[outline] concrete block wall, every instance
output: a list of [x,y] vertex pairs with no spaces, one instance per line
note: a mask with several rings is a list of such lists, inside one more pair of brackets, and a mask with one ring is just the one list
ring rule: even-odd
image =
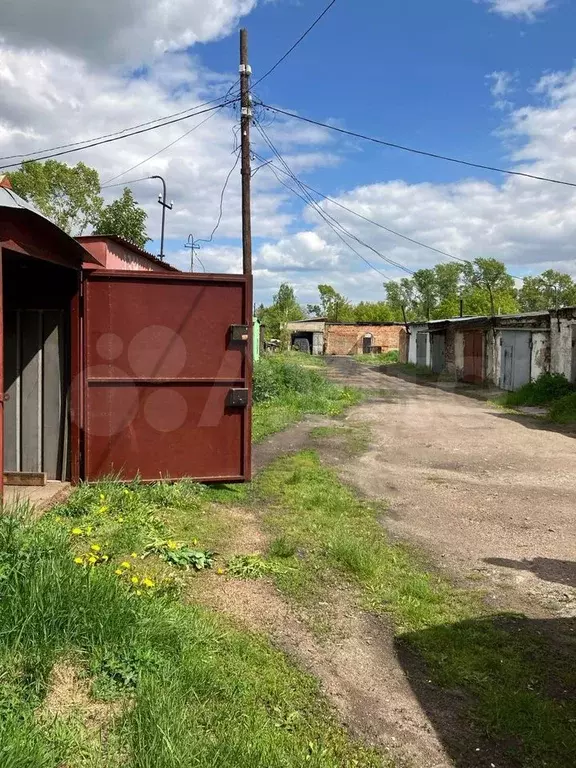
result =
[[363,348],[363,340],[366,334],[372,334],[372,346],[381,347],[383,352],[400,349],[401,336],[406,330],[400,325],[383,326],[373,325],[348,325],[326,324],[325,339],[327,355],[347,355],[362,354]]

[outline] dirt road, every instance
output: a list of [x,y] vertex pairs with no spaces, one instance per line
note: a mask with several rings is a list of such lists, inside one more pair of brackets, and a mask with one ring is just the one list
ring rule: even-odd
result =
[[346,358],[330,358],[330,376],[344,383],[379,392],[379,397],[349,411],[346,422],[370,426],[371,442],[367,452],[342,464],[340,472],[367,497],[387,500],[390,509],[383,522],[394,535],[422,546],[437,564],[458,575],[516,589],[519,595],[534,599],[561,616],[576,616],[576,438],[546,429],[542,423],[529,417],[514,417],[482,401],[438,387],[406,381]]

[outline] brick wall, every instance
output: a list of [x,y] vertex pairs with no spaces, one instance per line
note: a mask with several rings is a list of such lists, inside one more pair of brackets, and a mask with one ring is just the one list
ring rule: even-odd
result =
[[362,354],[363,348],[363,339],[366,334],[371,334],[373,338],[371,342],[372,346],[381,347],[383,352],[399,349],[402,335],[405,331],[404,326],[396,325],[387,326],[367,325],[336,325],[326,324],[325,337],[326,355],[347,355]]

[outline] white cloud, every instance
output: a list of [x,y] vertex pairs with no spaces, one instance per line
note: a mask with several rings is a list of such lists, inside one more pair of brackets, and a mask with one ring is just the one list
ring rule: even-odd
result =
[[538,15],[551,8],[552,3],[551,0],[482,0],[490,5],[492,11],[508,18],[519,17],[523,17],[529,20],[533,20]]
[[515,89],[515,82],[517,78],[517,74],[504,71],[495,71],[485,76],[489,85],[491,94],[494,98],[494,106],[499,109],[504,110],[512,107],[513,103],[507,98]]
[[2,4],[2,34],[10,44],[42,50],[52,49],[87,58],[95,65],[106,68],[113,64],[138,64],[155,59],[162,53],[184,48],[198,42],[205,42],[219,38],[231,31],[239,18],[252,10],[258,0],[98,0],[74,0],[5,0]]

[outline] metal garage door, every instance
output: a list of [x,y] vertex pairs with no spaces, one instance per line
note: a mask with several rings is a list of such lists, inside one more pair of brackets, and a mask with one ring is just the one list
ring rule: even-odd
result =
[[251,284],[244,276],[205,275],[97,270],[86,277],[84,300],[84,346],[85,351],[83,448],[84,476],[89,481],[117,473],[124,479],[139,477],[145,480],[188,477],[204,481],[237,481],[250,479],[251,370],[250,353]]
[[442,373],[445,368],[445,344],[446,338],[445,333],[430,333],[431,355],[431,359],[432,371],[436,373]]
[[530,382],[531,370],[531,333],[527,331],[503,331],[501,337],[501,366],[500,387],[505,390],[513,391]]
[[416,355],[417,359],[416,361],[417,365],[424,367],[427,365],[427,348],[428,332],[418,332],[416,336]]

